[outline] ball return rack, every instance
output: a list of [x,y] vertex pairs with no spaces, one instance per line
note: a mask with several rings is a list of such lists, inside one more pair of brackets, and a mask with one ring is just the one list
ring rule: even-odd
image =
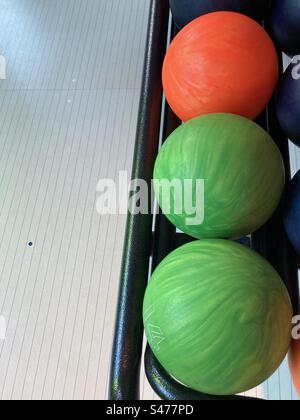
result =
[[[219,397],[201,394],[183,386],[170,377],[155,358],[149,347],[143,356],[143,341],[144,333],[142,315],[143,300],[149,277],[150,259],[153,270],[171,251],[193,239],[183,234],[177,233],[175,229],[161,213],[153,217],[151,207],[148,214],[129,215],[128,217],[120,282],[120,291],[112,358],[109,396],[109,400],[140,400],[140,369],[142,357],[144,356],[146,374],[150,384],[159,397],[165,400],[242,400],[250,398],[237,396]],[[169,107],[164,103],[161,76],[163,62],[170,35],[170,13],[168,0],[151,0],[143,79],[139,111],[132,179],[142,179],[151,185],[155,160],[158,153],[161,138],[166,139],[180,123]],[[297,258],[285,235],[282,216],[282,204],[272,218],[264,227],[250,237],[241,240],[266,258],[275,268],[284,280],[290,294],[295,314],[299,314],[299,294]],[[276,118],[274,102],[273,101],[258,119],[258,123],[269,132],[281,150],[286,169],[287,181],[291,178],[288,142],[281,130]],[[278,52],[283,74],[282,54]],[[171,33],[175,34],[174,27]]]

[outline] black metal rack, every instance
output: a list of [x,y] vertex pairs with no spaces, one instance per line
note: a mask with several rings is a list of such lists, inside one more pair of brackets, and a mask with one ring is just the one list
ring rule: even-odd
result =
[[[153,270],[164,257],[177,247],[193,239],[178,233],[161,213],[155,218],[155,228],[153,233],[153,217],[149,208],[149,215],[135,215],[129,214],[128,218],[120,285],[120,293],[114,344],[113,348],[110,387],[110,400],[138,400],[140,389],[140,366],[143,348],[143,331],[142,310],[143,300],[148,280],[150,256],[152,256]],[[180,123],[168,106],[162,107],[163,93],[161,79],[161,71],[167,45],[169,24],[169,0],[152,0],[150,14],[144,71],[132,179],[144,179],[150,186],[155,161],[159,148],[159,142],[162,126],[164,140]],[[299,296],[298,279],[298,270],[296,257],[285,235],[282,218],[282,206],[264,227],[249,238],[243,240],[272,263],[284,280],[290,293],[295,313],[298,313]],[[160,365],[148,347],[145,356],[145,367],[148,380],[155,392],[162,398],[168,400],[239,400],[248,398],[235,396],[223,398],[205,395],[189,389],[174,381]],[[272,102],[258,121],[271,135],[281,150],[286,167],[287,179],[291,176],[290,170],[288,142],[280,129],[275,114],[274,104]]]

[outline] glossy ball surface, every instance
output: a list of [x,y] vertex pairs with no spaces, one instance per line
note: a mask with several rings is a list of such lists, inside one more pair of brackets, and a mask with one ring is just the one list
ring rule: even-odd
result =
[[167,101],[177,116],[183,121],[187,121],[193,118],[204,114],[220,112],[232,113],[254,119],[261,113],[271,98],[278,80],[278,59],[276,51],[271,39],[267,33],[258,23],[244,15],[230,12],[215,12],[203,16],[195,20],[185,27],[175,38],[171,44],[166,55],[163,68],[163,83]]
[[177,249],[164,260],[154,273],[147,290],[144,302],[144,323],[147,337],[151,348],[159,361],[169,374],[188,387],[207,394],[218,395],[230,395],[246,391],[259,385],[273,374],[286,356],[291,340],[291,330],[292,308],[288,293],[280,277],[270,264],[257,254],[245,247],[232,242],[221,240],[204,240],[194,242]]
[[[262,128],[252,121],[232,114],[209,114],[192,120],[184,124],[172,133],[159,152],[154,169],[154,186],[157,200],[164,214],[178,229],[195,238],[228,238],[246,235],[255,231],[267,222],[279,204],[285,184],[285,174],[283,160],[278,148],[272,139]],[[198,188],[197,181],[204,182],[204,196]],[[166,189],[166,180],[171,186],[174,182],[178,188]],[[203,218],[197,220],[203,210]]]
[[293,340],[291,346],[289,353],[289,365],[294,385],[299,396],[300,398],[300,339],[296,340]]
[[285,204],[284,222],[287,235],[294,248],[296,252],[300,255],[300,170],[295,176],[289,186],[286,197]]
[[286,71],[280,84],[278,90],[276,97],[277,109],[277,114],[280,125],[287,137],[297,145],[300,146],[300,59],[299,62],[290,64],[290,65]]
[[299,0],[274,0],[273,4],[272,25],[272,29],[273,35],[277,43],[281,48],[285,52],[290,55],[300,54],[300,4]]

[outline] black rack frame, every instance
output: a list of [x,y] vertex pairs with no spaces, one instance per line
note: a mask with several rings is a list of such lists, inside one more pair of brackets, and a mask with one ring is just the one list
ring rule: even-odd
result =
[[[177,247],[193,239],[178,233],[161,213],[155,218],[155,228],[153,233],[153,216],[150,207],[147,215],[137,215],[129,214],[128,218],[120,283],[120,292],[112,360],[109,399],[114,400],[140,400],[140,367],[143,349],[143,338],[144,334],[142,316],[143,300],[148,281],[150,256],[153,270],[164,257]],[[151,186],[154,164],[159,148],[159,143],[162,126],[164,139],[178,126],[179,122],[168,106],[163,107],[163,94],[161,78],[161,72],[167,45],[170,13],[168,0],[151,0],[145,62],[137,130],[136,143],[132,179],[143,179]],[[277,270],[284,280],[291,297],[295,314],[298,314],[299,306],[298,268],[296,256],[285,235],[282,217],[282,204],[274,216],[264,227],[249,238],[243,238],[250,246],[266,258]],[[249,398],[235,396],[229,397],[216,397],[202,394],[189,389],[174,381],[160,365],[148,347],[145,356],[145,365],[147,378],[153,389],[164,400],[244,400]],[[281,130],[276,118],[274,102],[273,101],[258,121],[273,137],[280,149],[285,163],[287,179],[291,177],[288,142]]]

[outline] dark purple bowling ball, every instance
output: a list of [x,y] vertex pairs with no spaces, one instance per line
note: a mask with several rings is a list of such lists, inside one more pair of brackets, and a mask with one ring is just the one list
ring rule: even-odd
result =
[[181,28],[199,16],[209,13],[219,11],[231,11],[241,13],[249,16],[257,20],[261,20],[265,13],[270,3],[270,0],[170,0],[170,5],[175,22],[178,27]]
[[295,55],[300,54],[300,0],[274,0],[273,4],[272,19],[272,28],[273,36],[276,42],[281,48],[285,52],[289,55]]
[[300,256],[300,170],[293,179],[289,186],[286,199],[284,219],[285,227],[287,235],[295,250]]
[[279,86],[277,94],[277,114],[279,122],[286,136],[297,145],[300,146],[300,58],[299,61],[297,60],[288,67]]

